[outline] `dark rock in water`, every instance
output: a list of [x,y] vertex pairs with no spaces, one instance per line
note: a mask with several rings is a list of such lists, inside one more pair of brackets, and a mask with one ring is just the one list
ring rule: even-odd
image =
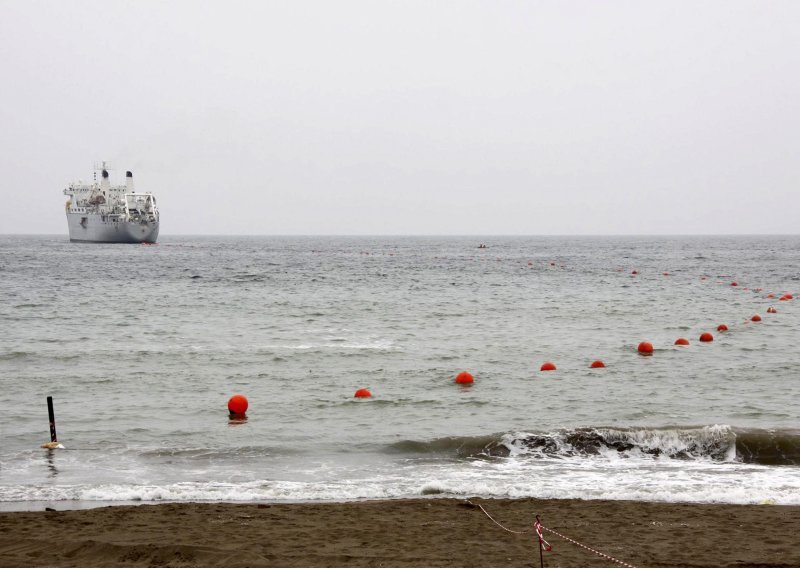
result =
[[597,455],[602,448],[609,447],[622,451],[633,448],[632,444],[627,445],[623,442],[619,441],[610,443],[600,434],[594,431],[582,430],[569,433],[566,437],[566,441],[581,454]]
[[531,436],[521,441],[523,446],[530,449],[540,450],[546,453],[556,453],[558,450],[558,445],[553,437],[549,436]]

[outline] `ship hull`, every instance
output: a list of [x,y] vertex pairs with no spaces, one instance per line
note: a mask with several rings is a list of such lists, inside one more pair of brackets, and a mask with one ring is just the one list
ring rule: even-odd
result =
[[159,222],[147,222],[113,221],[103,220],[103,215],[87,213],[71,213],[67,212],[70,242],[116,243],[156,243],[159,231]]

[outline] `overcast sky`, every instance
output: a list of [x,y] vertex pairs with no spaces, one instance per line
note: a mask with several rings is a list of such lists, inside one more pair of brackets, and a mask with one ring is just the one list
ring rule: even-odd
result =
[[800,221],[800,1],[641,2],[367,1],[198,2],[45,2],[0,0],[0,161],[2,208],[0,233],[67,234],[62,191],[71,180],[91,178],[94,161],[109,160],[113,182],[123,182],[125,170],[132,169],[138,190],[155,192],[162,213],[161,234],[675,234],[799,233]]

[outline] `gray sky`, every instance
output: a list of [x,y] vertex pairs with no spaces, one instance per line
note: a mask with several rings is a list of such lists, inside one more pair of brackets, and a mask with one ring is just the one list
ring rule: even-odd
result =
[[125,169],[133,170],[138,190],[156,193],[162,214],[161,234],[615,234],[798,233],[800,214],[800,2],[737,1],[679,2],[392,1],[248,2],[41,2],[0,0],[0,113],[1,233],[67,233],[61,190],[73,179],[90,179],[95,160],[112,162],[112,182],[123,182]]

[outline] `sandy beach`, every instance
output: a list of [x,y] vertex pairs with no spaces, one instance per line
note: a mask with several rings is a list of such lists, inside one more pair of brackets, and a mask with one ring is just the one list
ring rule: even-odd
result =
[[[650,503],[624,501],[432,499],[403,500],[312,504],[237,504],[179,503],[75,510],[0,513],[0,565],[8,568],[33,566],[86,567],[121,564],[127,566],[222,566],[229,567],[284,566],[397,566],[410,567],[453,566],[539,566],[539,554],[531,528],[534,515],[540,514],[544,526],[636,567],[681,566],[701,567],[800,566],[800,507],[764,505],[709,505]],[[544,553],[545,567],[559,567],[616,565],[550,533],[544,533],[554,550]],[[526,534],[506,532],[485,515],[479,504],[506,528]]]

